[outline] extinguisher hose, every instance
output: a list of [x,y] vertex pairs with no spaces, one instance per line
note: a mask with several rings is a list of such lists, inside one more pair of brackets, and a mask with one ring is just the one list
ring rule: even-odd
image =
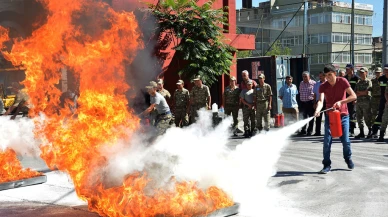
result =
[[332,107],[331,108],[324,110],[319,113],[321,113],[335,109]]

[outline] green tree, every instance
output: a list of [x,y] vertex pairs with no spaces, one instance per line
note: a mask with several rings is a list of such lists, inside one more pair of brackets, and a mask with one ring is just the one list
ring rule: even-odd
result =
[[162,0],[156,5],[148,4],[149,9],[156,18],[158,23],[159,37],[158,41],[159,45],[157,53],[161,53],[161,50],[165,49],[170,43],[174,43],[175,57],[183,59],[187,64],[177,73],[183,77],[190,80],[197,75],[201,75],[201,77],[207,84],[211,84],[217,81],[220,75],[224,74],[228,74],[233,60],[232,52],[236,50],[226,43],[223,37],[223,30],[222,26],[227,25],[224,9],[212,9],[213,0],[205,3],[200,7],[195,0]]
[[246,50],[242,51],[238,51],[236,52],[237,56],[237,58],[244,58],[251,57],[252,55],[252,51],[250,50]]
[[266,53],[265,56],[271,56],[275,55],[273,56],[282,55],[291,55],[291,49],[287,47],[282,47],[282,46],[279,41],[276,41],[272,46],[271,50]]

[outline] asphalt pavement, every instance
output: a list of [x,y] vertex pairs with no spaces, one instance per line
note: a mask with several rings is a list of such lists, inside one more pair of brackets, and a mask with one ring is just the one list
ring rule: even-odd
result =
[[[317,173],[322,167],[322,143],[323,137],[311,137],[290,137],[288,146],[282,154],[276,166],[277,170],[276,175],[270,178],[268,182],[269,188],[278,189],[287,200],[283,201],[283,206],[299,210],[306,216],[342,217],[347,216],[358,217],[371,216],[375,217],[387,216],[388,210],[388,168],[387,164],[388,156],[388,143],[376,143],[366,139],[357,140],[352,139],[353,158],[356,168],[352,171],[348,170],[342,156],[342,146],[337,140],[332,145],[332,171],[324,176]],[[47,182],[43,184],[0,191],[0,217],[29,217],[33,216],[46,217],[90,217],[99,215],[88,211],[86,203],[77,198],[71,181],[67,175],[58,171],[50,171],[41,159],[24,157],[21,161],[23,165],[44,172],[47,177]],[[243,142],[243,138],[232,138],[228,146],[232,149]]]

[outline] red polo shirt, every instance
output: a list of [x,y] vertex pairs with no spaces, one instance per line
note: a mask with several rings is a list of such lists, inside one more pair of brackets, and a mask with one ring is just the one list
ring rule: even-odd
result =
[[[349,83],[346,79],[341,77],[337,77],[334,86],[330,85],[327,81],[322,84],[319,89],[319,93],[324,93],[325,98],[326,102],[326,108],[331,108],[337,102],[346,99],[346,89],[350,87]],[[341,115],[348,115],[348,111],[347,104],[343,102],[340,109]]]

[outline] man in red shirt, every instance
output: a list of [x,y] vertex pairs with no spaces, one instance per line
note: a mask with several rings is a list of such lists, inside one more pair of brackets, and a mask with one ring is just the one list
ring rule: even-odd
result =
[[[343,135],[340,137],[343,147],[343,156],[347,165],[349,169],[354,169],[354,164],[351,157],[352,153],[351,149],[351,145],[349,137],[349,113],[347,107],[347,103],[353,102],[357,99],[356,95],[350,86],[349,82],[344,78],[336,76],[336,68],[332,65],[325,65],[324,72],[326,76],[327,82],[326,82],[320,86],[319,91],[320,96],[315,113],[316,118],[323,107],[323,101],[326,100],[326,108],[331,108],[338,109],[341,113],[341,122]],[[327,114],[325,114],[325,129],[323,147],[323,169],[318,173],[325,174],[329,172],[331,168],[331,164],[330,155],[331,149],[332,139],[329,122],[329,118]],[[348,94],[348,97],[345,95]]]

